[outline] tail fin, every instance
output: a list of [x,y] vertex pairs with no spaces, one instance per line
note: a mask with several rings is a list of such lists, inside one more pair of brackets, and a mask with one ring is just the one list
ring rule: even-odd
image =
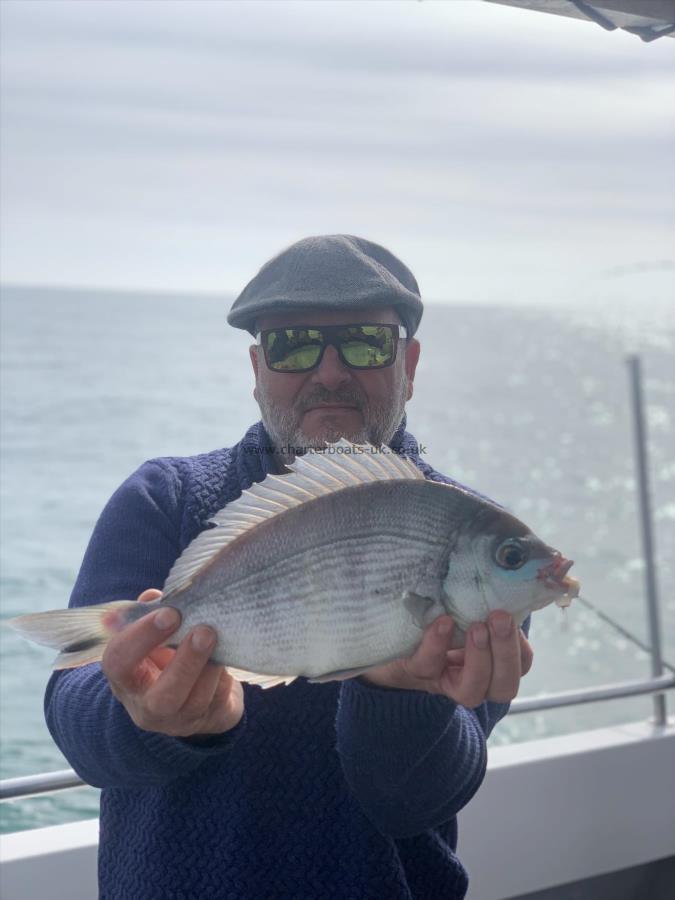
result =
[[[60,651],[53,665],[54,670],[72,668],[100,660],[110,638],[117,630],[104,624],[104,617],[113,611],[140,607],[137,601],[122,600],[108,603],[61,610],[56,610],[24,615],[8,620],[7,624],[24,637],[43,645],[54,648]],[[148,607],[147,612],[151,612],[155,604],[141,604]]]

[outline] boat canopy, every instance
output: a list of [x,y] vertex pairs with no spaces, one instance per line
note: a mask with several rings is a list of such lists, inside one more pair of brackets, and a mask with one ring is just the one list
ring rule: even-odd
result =
[[663,36],[675,37],[675,0],[486,0],[486,1],[591,21],[610,31],[620,29],[636,35],[647,42]]

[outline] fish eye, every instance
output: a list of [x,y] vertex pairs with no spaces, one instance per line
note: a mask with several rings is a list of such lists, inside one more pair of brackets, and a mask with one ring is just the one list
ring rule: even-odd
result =
[[517,569],[523,566],[528,560],[529,556],[527,546],[515,539],[507,539],[498,546],[495,553],[495,561],[500,567],[511,570]]

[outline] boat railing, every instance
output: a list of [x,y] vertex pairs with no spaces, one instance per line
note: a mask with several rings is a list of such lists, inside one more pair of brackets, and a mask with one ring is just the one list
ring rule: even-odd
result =
[[[588,703],[641,695],[653,695],[655,726],[667,726],[666,691],[675,687],[675,671],[663,661],[654,545],[648,476],[646,427],[642,394],[641,366],[639,356],[630,356],[626,359],[629,370],[634,428],[637,478],[642,538],[642,547],[645,566],[645,592],[649,631],[649,650],[652,677],[569,691],[512,700],[509,715],[520,714]],[[0,800],[16,799],[84,786],[85,782],[70,768],[57,771],[13,778],[0,781]],[[670,674],[665,673],[664,668],[669,668]]]
[[[665,713],[665,691],[675,688],[675,674],[670,673],[651,678],[641,679],[578,690],[546,694],[512,701],[509,715],[554,709],[562,707],[626,697],[651,694],[662,700]],[[18,799],[80,787],[87,785],[71,768],[45,773],[7,779],[0,782],[0,800]]]

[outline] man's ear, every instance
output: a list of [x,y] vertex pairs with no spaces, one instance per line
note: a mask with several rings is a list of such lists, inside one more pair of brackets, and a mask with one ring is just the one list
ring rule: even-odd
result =
[[259,370],[259,366],[258,345],[251,345],[249,348],[249,354],[255,378],[255,383],[253,395],[257,403],[258,398],[257,393],[257,389]]
[[415,374],[421,350],[421,345],[417,339],[411,337],[407,344],[405,354],[405,367],[407,378],[407,390],[406,399],[409,400],[413,397],[413,386]]
[[251,345],[249,348],[249,354],[256,381],[257,381],[258,377],[259,368],[258,345]]

